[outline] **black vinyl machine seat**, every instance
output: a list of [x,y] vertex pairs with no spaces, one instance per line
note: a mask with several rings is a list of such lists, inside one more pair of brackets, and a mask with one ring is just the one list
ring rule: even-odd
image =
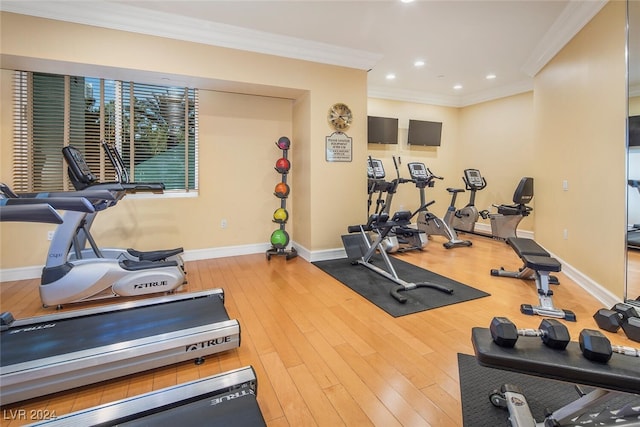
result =
[[519,215],[528,216],[533,209],[527,205],[533,198],[534,192],[534,180],[530,177],[523,177],[516,188],[512,200],[514,204],[506,204],[496,205],[499,214],[506,215]]

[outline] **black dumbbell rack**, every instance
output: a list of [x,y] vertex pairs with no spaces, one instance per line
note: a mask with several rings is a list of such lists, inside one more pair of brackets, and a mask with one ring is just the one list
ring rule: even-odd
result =
[[[273,222],[279,224],[279,228],[287,237],[287,241],[285,245],[274,245],[272,242],[272,247],[266,251],[266,256],[267,260],[270,260],[272,255],[283,256],[288,260],[298,256],[296,249],[292,246],[288,250],[289,239],[285,229],[288,218],[288,213],[287,216],[284,220],[274,218]],[[279,194],[274,191],[274,195],[280,199],[280,207],[286,211],[286,203],[288,196],[288,187],[287,180],[289,169],[278,169],[276,166],[275,170],[281,174],[281,181],[287,188],[287,194]],[[282,137],[274,143],[278,148],[282,150],[282,159],[288,160],[288,153],[290,146],[290,140],[286,137]]]

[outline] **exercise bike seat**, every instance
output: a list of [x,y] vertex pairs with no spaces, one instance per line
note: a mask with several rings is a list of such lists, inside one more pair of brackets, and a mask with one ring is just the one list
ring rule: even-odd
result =
[[499,214],[506,215],[521,215],[526,216],[533,210],[530,207],[522,205],[499,205],[495,207],[497,208]]
[[137,271],[151,269],[155,269],[163,267],[177,267],[178,263],[175,261],[136,261],[127,259],[125,260],[121,260],[119,263],[122,268],[129,271]]
[[128,248],[127,251],[132,256],[137,258],[142,261],[160,261],[172,256],[179,255],[185,250],[181,247],[178,248],[162,250],[146,251],[139,251],[132,248]]
[[509,204],[493,205],[498,209],[498,213],[504,215],[518,215],[527,216],[533,209],[525,204],[529,203],[533,199],[534,193],[534,182],[532,177],[523,177],[514,191],[513,200],[512,198],[513,204]]
[[450,193],[456,193],[465,192],[465,190],[464,189],[454,188],[447,188],[446,191]]
[[412,212],[404,210],[402,211],[395,212],[391,220],[393,222],[397,225],[400,226],[409,224],[412,216]]

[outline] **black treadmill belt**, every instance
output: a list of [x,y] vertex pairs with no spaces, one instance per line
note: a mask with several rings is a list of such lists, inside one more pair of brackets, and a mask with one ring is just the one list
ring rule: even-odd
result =
[[1,338],[0,359],[1,366],[6,366],[84,350],[190,328],[229,320],[222,298],[215,296],[182,300],[112,312],[97,313],[92,315],[14,328],[2,332]]
[[232,395],[220,396],[198,400],[185,405],[175,407],[130,421],[108,422],[98,426],[114,426],[141,427],[145,426],[152,427],[163,425],[177,426],[181,425],[188,426],[221,426],[254,427],[267,426],[257,403],[255,395],[251,394],[236,397]]

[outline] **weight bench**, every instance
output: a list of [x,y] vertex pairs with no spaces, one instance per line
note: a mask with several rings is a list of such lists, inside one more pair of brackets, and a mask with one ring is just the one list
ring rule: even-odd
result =
[[561,271],[561,263],[553,257],[533,239],[513,237],[506,238],[507,244],[513,248],[516,253],[523,261],[523,266],[517,271],[508,271],[503,268],[491,270],[491,276],[507,277],[520,279],[535,280],[540,303],[537,307],[527,304],[521,304],[521,312],[530,315],[538,315],[564,319],[571,321],[576,321],[576,316],[572,311],[559,309],[555,307],[552,300],[553,292],[548,285],[553,284],[558,284],[559,280],[550,273]]
[[[497,391],[491,394],[491,402],[496,406],[507,406],[513,426],[559,426],[574,423],[568,425],[579,425],[574,419],[583,420],[591,420],[592,425],[640,425],[640,395],[640,365],[637,358],[615,353],[606,364],[590,361],[583,356],[578,343],[571,341],[565,350],[555,350],[542,345],[540,340],[521,339],[513,348],[503,348],[493,342],[489,329],[474,327],[472,331],[472,342],[478,363],[483,366],[594,387],[595,389],[587,394],[579,393],[576,400],[548,414],[544,421],[536,423],[532,416],[524,394],[520,391],[517,385],[506,384],[501,387],[502,396]],[[631,393],[628,399],[631,403],[613,412],[606,410],[597,415],[591,414],[595,406],[619,395],[619,393]]]

